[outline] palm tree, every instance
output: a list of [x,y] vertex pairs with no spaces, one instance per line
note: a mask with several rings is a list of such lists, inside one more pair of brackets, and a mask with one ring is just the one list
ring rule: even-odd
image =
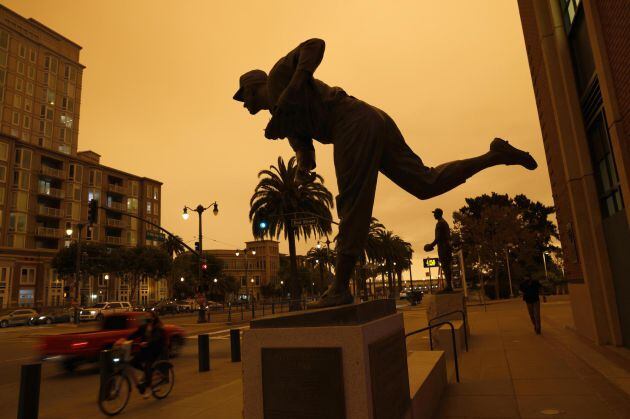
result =
[[[166,251],[169,256],[172,260],[176,258],[179,254],[183,253],[186,249],[183,244],[183,240],[179,236],[175,235],[167,235],[166,240],[161,244],[161,248]],[[174,287],[175,281],[175,274],[174,269],[171,269],[168,278],[168,298],[171,299],[173,298]]]
[[385,226],[376,218],[372,216],[365,248],[359,257],[361,286],[367,298],[366,279],[366,266],[368,261],[375,263],[380,261],[379,256],[379,243],[378,236],[379,232],[385,230]]
[[[260,180],[251,198],[249,217],[252,224],[253,233],[256,238],[262,238],[266,236],[278,238],[282,232],[289,245],[291,282],[290,286],[292,299],[299,299],[301,295],[301,288],[297,276],[297,266],[295,240],[301,237],[309,238],[313,233],[320,236],[332,232],[331,225],[332,216],[330,210],[334,204],[332,193],[323,185],[324,181],[318,174],[313,181],[305,184],[295,183],[295,176],[297,172],[296,160],[293,156],[286,165],[282,157],[278,157],[277,166],[271,166],[269,170],[261,170],[258,175]],[[292,219],[301,218],[300,213],[306,213],[305,217],[315,217],[317,221],[314,225],[303,225],[293,226]],[[295,302],[294,308],[299,308],[299,302]]]
[[390,230],[380,229],[375,233],[375,239],[378,244],[376,251],[377,258],[384,263],[385,272],[387,273],[390,290],[390,298],[393,298],[395,294],[393,278],[393,270],[395,266],[394,264],[396,259],[397,249],[396,243],[401,239]]
[[394,238],[394,263],[393,261],[394,269],[398,280],[397,297],[402,289],[402,274],[403,270],[410,269],[411,263],[411,258],[413,251],[410,243],[403,240],[399,237]]
[[309,250],[306,255],[306,260],[314,265],[312,266],[317,266],[320,278],[319,289],[325,290],[327,287],[327,282],[324,278],[325,271],[325,267],[332,263],[333,258],[329,249],[321,248],[314,247]]

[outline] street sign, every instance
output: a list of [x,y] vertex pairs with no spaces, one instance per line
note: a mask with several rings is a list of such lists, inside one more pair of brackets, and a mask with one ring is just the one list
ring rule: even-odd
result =
[[439,259],[437,258],[424,258],[423,260],[423,264],[424,268],[428,268],[437,267],[439,266]]
[[295,227],[302,226],[313,225],[317,224],[317,218],[313,217],[310,217],[306,218],[292,219],[291,222],[292,226]]

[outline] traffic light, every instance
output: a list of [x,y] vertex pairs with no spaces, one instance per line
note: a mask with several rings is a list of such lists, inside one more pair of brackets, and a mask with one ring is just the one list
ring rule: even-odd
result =
[[194,244],[195,251],[199,252],[200,250],[199,242],[197,240]]
[[89,201],[88,210],[88,223],[93,224],[97,223],[98,219],[98,200],[94,199],[93,199]]
[[262,220],[259,222],[259,226],[260,230],[266,230],[268,226],[268,222],[264,220]]
[[202,262],[201,267],[203,271],[207,270],[208,266],[207,262],[204,260],[202,260]]

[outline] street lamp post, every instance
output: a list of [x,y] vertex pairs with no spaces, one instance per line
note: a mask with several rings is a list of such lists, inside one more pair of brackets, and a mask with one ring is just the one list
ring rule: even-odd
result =
[[[202,244],[202,215],[205,211],[211,207],[213,208],[213,214],[216,216],[218,213],[218,204],[215,200],[215,202],[206,207],[200,204],[194,209],[187,206],[184,206],[182,216],[185,221],[189,218],[188,210],[194,211],[198,213],[198,241],[199,245],[198,250],[199,254],[198,267],[198,277],[199,285],[201,288],[202,280],[202,268],[203,260],[202,253],[203,249]],[[198,323],[206,322],[205,309],[200,305],[198,316]]]
[[[243,252],[244,253],[245,265],[245,285],[246,289],[245,289],[248,302],[252,299],[251,298],[249,292],[249,287],[248,268],[248,262],[247,255],[249,251],[253,256],[255,256],[256,252],[255,250],[248,251],[246,247]],[[238,257],[240,254],[239,250],[234,254]]]
[[545,275],[545,280],[548,281],[548,272],[547,268],[546,259],[547,252],[545,251],[542,252],[543,260]]
[[[77,224],[78,231],[76,247],[75,265],[74,298],[74,323],[77,324],[79,323],[80,317],[78,306],[79,292],[81,273],[80,275],[81,252],[81,242],[82,230],[84,226],[81,222]],[[66,229],[66,233],[70,238],[74,232],[71,228]]]
[[508,246],[505,250],[506,262],[509,283],[510,293],[510,298],[514,298],[513,288],[511,274],[510,264],[509,257],[510,249]]

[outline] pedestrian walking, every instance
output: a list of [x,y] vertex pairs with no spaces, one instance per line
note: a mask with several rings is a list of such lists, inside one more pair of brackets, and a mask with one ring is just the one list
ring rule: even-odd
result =
[[536,334],[541,334],[540,300],[539,293],[540,295],[541,286],[540,282],[528,276],[520,285],[519,287],[527,306],[530,318],[534,327]]

